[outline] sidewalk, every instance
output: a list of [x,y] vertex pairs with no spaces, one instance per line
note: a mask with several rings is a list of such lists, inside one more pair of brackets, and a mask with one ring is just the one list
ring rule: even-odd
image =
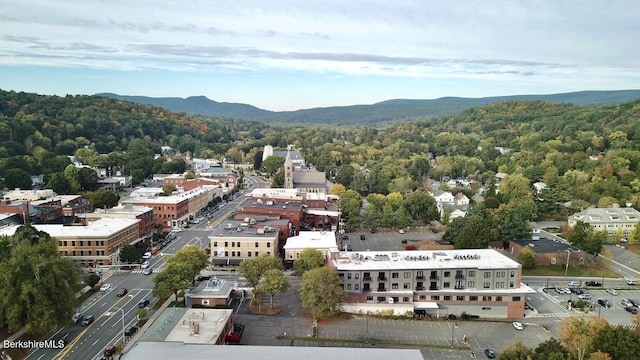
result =
[[[10,336],[3,340],[10,341],[14,341],[18,339],[28,332],[25,330],[27,329],[23,328],[18,331],[14,333]],[[4,341],[1,342],[3,343],[0,343],[0,349],[3,349],[4,347]]]
[[127,351],[137,342],[138,338],[144,334],[148,329],[157,319],[168,307],[172,303],[175,296],[171,295],[160,307],[160,308],[154,311],[153,313],[141,328],[136,332],[134,336],[132,336],[126,344],[121,353],[121,356],[126,354]]

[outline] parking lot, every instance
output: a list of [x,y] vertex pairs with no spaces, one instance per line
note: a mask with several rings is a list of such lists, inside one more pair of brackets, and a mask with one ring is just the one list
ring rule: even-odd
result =
[[[372,234],[369,230],[363,229],[361,231],[345,233],[348,239],[341,239],[341,248],[344,249],[344,245],[350,245],[353,251],[400,251],[405,250],[405,246],[412,245],[418,247],[423,240],[440,240],[443,233],[434,233],[426,229],[411,229],[402,234],[397,230],[390,230],[382,231],[378,230]],[[361,236],[364,236],[364,240],[361,240]],[[406,243],[402,242],[406,239]]]

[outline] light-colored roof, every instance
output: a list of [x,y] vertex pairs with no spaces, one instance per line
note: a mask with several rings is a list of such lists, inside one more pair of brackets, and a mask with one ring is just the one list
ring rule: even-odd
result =
[[177,204],[181,202],[195,197],[207,192],[215,190],[211,187],[198,187],[186,192],[182,192],[174,195],[166,196],[142,197],[133,197],[126,199],[120,201],[121,204],[133,204],[137,203],[156,204]]
[[[261,239],[266,240],[272,240],[278,237],[279,228],[271,228],[271,232],[268,226],[259,225],[257,224],[252,227],[248,222],[233,220],[226,220],[217,227],[213,229],[209,237],[210,240],[214,241],[218,239],[231,239],[231,238],[240,240],[243,238],[249,240]],[[266,231],[259,235],[261,229]]]
[[269,359],[281,359],[285,360],[292,359],[319,360],[329,359],[336,360],[352,360],[356,359],[379,360],[424,360],[419,349],[369,348],[312,347],[292,346],[240,346],[185,344],[177,342],[138,342],[121,358],[125,360],[144,360],[148,359],[163,360],[173,360],[178,359],[201,360],[209,359],[226,360]]
[[251,192],[247,194],[247,197],[256,198],[265,198],[284,199],[282,200],[289,199],[302,200],[302,197],[298,189],[271,188],[254,188]]
[[341,253],[337,259],[332,260],[335,268],[340,271],[345,271],[399,269],[413,269],[417,270],[436,269],[461,269],[465,268],[480,269],[517,269],[521,264],[493,249],[465,249],[467,250],[401,251],[370,251]]
[[640,222],[640,212],[635,209],[630,207],[617,208],[589,208],[583,211],[570,216],[569,220],[580,221],[591,224],[598,223],[614,223],[618,222],[623,223],[635,223]]
[[307,249],[305,248],[324,249],[337,248],[335,232],[329,231],[300,231],[299,235],[288,238],[284,247],[285,250],[292,249]]
[[[107,237],[131,226],[141,221],[137,219],[98,219],[85,226],[74,225],[70,226],[65,226],[61,224],[33,224],[32,226],[38,230],[48,233],[51,237],[58,238],[72,237],[99,238]],[[0,235],[12,236],[19,226],[12,226],[0,230]]]
[[[176,341],[195,344],[214,344],[223,331],[226,324],[234,311],[231,309],[188,309],[182,317],[178,319],[174,327],[164,341]],[[198,336],[193,336],[191,333],[190,322],[197,322],[199,327]]]

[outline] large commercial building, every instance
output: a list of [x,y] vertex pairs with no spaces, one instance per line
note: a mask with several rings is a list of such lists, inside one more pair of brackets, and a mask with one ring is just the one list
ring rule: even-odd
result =
[[344,289],[348,294],[342,308],[348,312],[376,312],[393,310],[397,315],[413,312],[440,317],[450,314],[460,316],[462,312],[482,317],[499,318],[521,318],[524,313],[525,295],[535,291],[521,283],[521,264],[495,250],[484,249],[480,250],[399,251],[338,252],[333,254],[331,262],[343,280]]
[[[246,259],[252,259],[264,254],[277,257],[280,257],[279,251],[280,247],[279,240],[279,234],[281,231],[278,227],[255,223],[250,218],[249,222],[239,221],[226,221],[214,230],[209,237],[210,243],[212,261],[214,266],[236,266]],[[286,227],[288,223],[287,220],[279,220]]]

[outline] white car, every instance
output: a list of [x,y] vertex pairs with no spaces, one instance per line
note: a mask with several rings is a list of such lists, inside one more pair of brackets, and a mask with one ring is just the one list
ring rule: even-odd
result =
[[524,328],[522,323],[516,321],[512,323],[513,327],[517,330],[523,330],[523,328]]
[[563,288],[565,294],[569,294],[573,293],[571,291],[571,289],[567,288]]
[[607,290],[606,288],[606,292],[612,295],[617,296],[619,294],[618,291],[612,288],[608,288]]
[[622,299],[621,302],[621,304],[625,307],[632,307],[633,305],[633,304],[630,300],[626,299]]
[[141,264],[141,269],[145,269],[149,267],[150,264],[149,261],[146,261]]
[[405,230],[403,229],[399,229],[399,233],[401,234],[405,234]]
[[143,259],[148,259],[152,257],[152,253],[150,252],[145,252],[143,256]]
[[100,288],[99,290],[102,292],[104,292],[108,291],[111,287],[111,285],[109,284],[103,284]]
[[575,287],[579,285],[577,281],[570,281],[568,284],[569,287]]
[[592,295],[589,293],[585,293],[578,295],[578,297],[579,299],[588,300],[592,298]]
[[176,227],[172,229],[172,232],[182,232],[182,229],[177,227]]

